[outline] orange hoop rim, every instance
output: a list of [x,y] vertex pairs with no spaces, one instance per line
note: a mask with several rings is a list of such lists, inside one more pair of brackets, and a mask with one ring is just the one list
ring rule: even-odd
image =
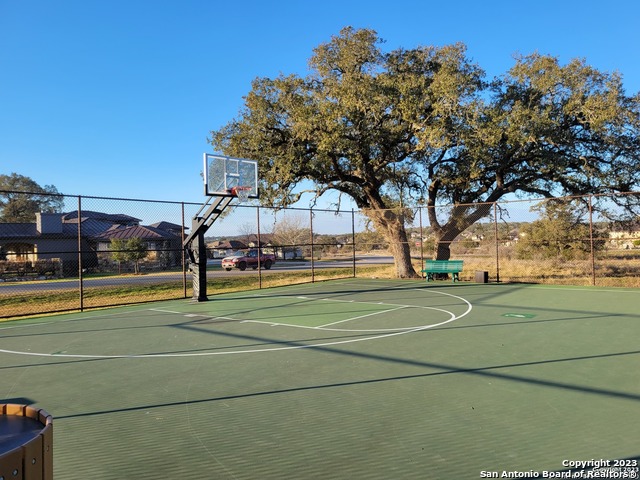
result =
[[238,191],[250,191],[252,187],[248,186],[235,186],[237,187],[233,187],[230,189],[232,194],[236,195]]

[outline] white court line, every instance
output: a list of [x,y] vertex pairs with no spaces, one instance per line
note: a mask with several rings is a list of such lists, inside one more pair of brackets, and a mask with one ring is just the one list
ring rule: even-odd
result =
[[365,301],[347,300],[335,298],[327,297],[320,297],[316,298],[312,297],[302,297],[300,296],[294,297],[286,295],[263,295],[258,294],[257,296],[272,298],[284,298],[291,299],[291,298],[308,300],[312,302],[314,301],[318,301],[342,303],[346,303],[368,305],[373,305],[380,306],[378,305],[386,306],[404,308],[414,307],[415,308],[432,308],[430,307],[424,307],[415,305],[401,304],[379,302]]
[[[298,345],[257,349],[226,351],[188,353],[142,354],[103,355],[87,354],[58,354],[9,350],[5,349],[0,349],[0,353],[15,354],[15,355],[58,358],[95,359],[118,359],[122,358],[135,359],[171,358],[199,357],[253,353],[274,352],[279,351],[309,349],[307,348],[323,348],[346,344],[383,339],[415,332],[422,331],[444,325],[462,318],[470,313],[473,308],[470,302],[462,297],[448,293],[433,290],[429,290],[430,293],[435,293],[458,299],[467,305],[467,309],[461,314],[457,316],[451,312],[440,309],[436,309],[450,314],[451,318],[439,323],[417,327],[405,330],[382,334],[368,337],[329,342],[316,344]],[[413,288],[420,293],[424,290]]]
[[[136,309],[134,310],[129,310],[117,312],[113,312],[103,315],[99,314],[93,315],[88,315],[61,319],[54,316],[50,316],[50,321],[35,323],[31,323],[19,325],[8,325],[6,326],[2,323],[0,323],[0,330],[20,328],[26,328],[34,326],[51,325],[86,320],[91,320],[127,315],[132,312],[141,311],[147,311],[150,309]],[[11,320],[8,322],[20,322],[20,320]],[[72,313],[70,315],[77,315]],[[68,315],[63,313],[62,315]]]
[[[322,329],[330,331],[343,332],[358,332],[362,333],[369,332],[395,332],[415,329],[417,327],[405,327],[370,329],[349,329],[339,328],[331,329],[326,327],[332,325],[370,316],[389,312],[405,308],[415,308],[439,311],[449,315],[454,316],[450,311],[442,309],[436,307],[378,302],[369,302],[321,297],[317,298],[301,296],[256,294],[255,297],[280,298],[291,299],[291,298],[322,302],[331,302],[394,307],[393,308],[359,316],[319,326],[307,326],[278,322],[259,320],[246,320],[246,322],[256,323],[260,323],[272,326],[281,326],[304,329]],[[413,290],[422,291],[413,287],[409,288],[401,287],[397,287],[407,290]]]
[[29,324],[21,325],[11,325],[5,326],[0,324],[0,330],[5,330],[19,328],[24,328],[36,326],[46,325],[48,323],[46,322],[42,322],[38,323]]
[[350,318],[314,327],[320,329],[333,325],[359,319],[390,312],[396,311],[407,307],[404,306],[399,306],[399,307],[387,310],[383,310]]
[[[368,332],[387,332],[400,331],[415,330],[416,328],[425,329],[432,328],[432,327],[441,325],[444,323],[440,323],[433,325],[422,326],[416,327],[401,327],[382,329],[357,329],[335,328],[306,327],[300,326],[288,325],[288,326],[300,328],[309,328],[321,330],[340,332],[365,333]],[[455,320],[463,316],[457,317],[450,311],[434,307],[416,306],[408,306],[404,308],[417,308],[438,311],[449,315],[450,319],[446,322]]]

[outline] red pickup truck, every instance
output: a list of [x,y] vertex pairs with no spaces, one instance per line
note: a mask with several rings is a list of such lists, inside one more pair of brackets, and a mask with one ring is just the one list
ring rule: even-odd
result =
[[233,255],[223,258],[221,265],[225,270],[230,271],[234,268],[237,268],[243,272],[248,267],[257,270],[259,262],[261,268],[270,269],[276,260],[275,255],[270,254],[266,254],[260,250],[260,258],[258,255],[258,249],[253,249],[248,251],[236,251]]

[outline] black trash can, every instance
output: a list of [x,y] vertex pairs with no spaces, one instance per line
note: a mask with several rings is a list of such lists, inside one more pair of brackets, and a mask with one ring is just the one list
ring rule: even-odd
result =
[[476,271],[475,274],[475,282],[478,283],[488,283],[489,279],[489,272],[487,271]]

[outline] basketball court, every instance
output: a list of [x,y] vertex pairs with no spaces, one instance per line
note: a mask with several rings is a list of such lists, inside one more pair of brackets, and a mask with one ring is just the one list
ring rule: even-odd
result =
[[26,403],[46,409],[54,418],[54,477],[68,479],[143,479],[150,478],[237,479],[329,478],[376,479],[405,478],[442,479],[488,478],[494,472],[554,472],[567,472],[572,461],[632,459],[640,456],[637,420],[640,410],[638,290],[433,282],[348,279],[211,296],[209,302],[177,301],[0,323],[0,393],[5,403]]

